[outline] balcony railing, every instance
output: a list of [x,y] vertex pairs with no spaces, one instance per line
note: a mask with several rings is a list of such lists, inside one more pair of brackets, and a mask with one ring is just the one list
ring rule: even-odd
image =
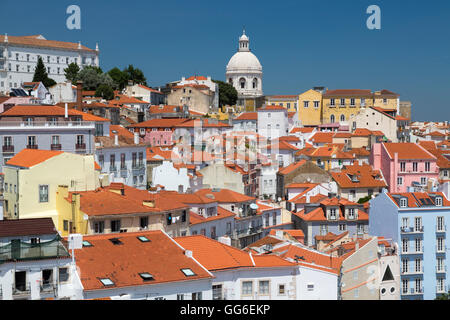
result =
[[447,285],[439,286],[438,284],[436,287],[436,293],[446,293],[448,292],[447,287]]
[[412,234],[423,233],[424,231],[424,227],[422,226],[418,228],[411,227],[407,227],[404,226],[400,227],[400,232],[404,234]]
[[20,284],[13,287],[12,294],[14,296],[23,296],[30,295],[31,293],[31,287],[30,283],[25,283],[27,284]]
[[56,295],[56,292],[57,288],[56,284],[52,283],[41,283],[40,288],[40,292],[43,293],[52,293]]
[[419,269],[415,268],[409,269],[405,271],[406,270],[402,270],[401,274],[404,275],[416,275],[423,274],[424,272],[424,266],[421,266]]
[[436,273],[446,273],[447,269],[447,266],[443,265],[441,266],[436,266]]
[[402,251],[402,254],[412,254],[410,255],[417,254],[423,254],[424,250],[424,249],[423,245],[420,249],[419,247],[419,250],[411,251],[413,250]]
[[13,153],[14,151],[14,145],[3,145],[2,149],[4,153],[10,152]]
[[440,245],[442,246],[436,245],[436,253],[445,253],[446,251],[446,245]]
[[75,149],[78,151],[82,150],[86,150],[86,144],[84,143],[79,143],[75,144]]
[[51,144],[51,150],[61,150],[62,148],[61,144]]
[[27,148],[30,149],[38,149],[38,145],[33,144],[35,145],[27,145]]
[[0,122],[0,127],[75,127],[84,126],[95,127],[95,122],[91,121],[35,121],[30,122],[20,121],[10,121],[2,119]]
[[423,287],[419,287],[417,288],[410,288],[406,290],[404,288],[402,291],[402,295],[420,295],[424,293]]
[[446,225],[440,227],[438,226],[437,225],[436,232],[437,233],[445,233],[446,231]]

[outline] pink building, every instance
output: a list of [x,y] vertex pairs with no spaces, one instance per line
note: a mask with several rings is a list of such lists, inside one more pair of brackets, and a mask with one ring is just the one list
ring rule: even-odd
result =
[[189,120],[190,119],[171,118],[173,119],[154,119],[128,126],[128,129],[133,132],[138,132],[140,137],[145,141],[143,142],[153,146],[169,146],[174,143],[173,138],[173,134],[175,126]]
[[389,187],[389,192],[393,193],[408,192],[408,187],[418,187],[423,186],[426,190],[430,179],[438,180],[439,170],[436,164],[437,160],[435,156],[419,145],[414,143],[375,143],[372,149],[370,160],[371,164],[375,170],[381,171]]

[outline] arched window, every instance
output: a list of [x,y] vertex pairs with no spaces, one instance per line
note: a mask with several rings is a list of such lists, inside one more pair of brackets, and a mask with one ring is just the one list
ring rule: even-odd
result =
[[342,114],[340,117],[340,121],[343,122],[345,121],[345,115]]
[[245,78],[240,78],[239,83],[240,81],[240,87],[241,89],[245,89],[245,86],[246,82]]
[[330,122],[333,123],[335,122],[335,117],[336,116],[332,115],[330,117]]
[[257,88],[258,80],[259,79],[255,78],[253,80],[253,89],[256,89]]

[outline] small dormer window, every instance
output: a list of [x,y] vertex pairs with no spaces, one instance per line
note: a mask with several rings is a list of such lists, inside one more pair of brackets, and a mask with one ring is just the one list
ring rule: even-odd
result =
[[407,207],[407,199],[405,198],[401,198],[400,201],[400,207],[404,208]]
[[442,197],[436,197],[435,200],[435,205],[438,206],[442,206]]
[[348,219],[355,219],[355,209],[353,208],[349,208],[348,211]]
[[336,212],[336,208],[331,208],[329,212],[330,212],[330,216],[329,214],[330,220],[335,220],[337,219]]

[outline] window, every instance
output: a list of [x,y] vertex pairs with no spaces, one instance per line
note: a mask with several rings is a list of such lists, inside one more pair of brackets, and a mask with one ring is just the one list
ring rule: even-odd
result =
[[314,291],[314,284],[313,283],[309,283],[308,285],[307,283],[307,291]]
[[[442,206],[442,197],[436,197],[435,200],[435,205],[438,206]],[[443,220],[443,217],[442,218]]]
[[151,242],[147,237],[143,236],[139,236],[136,238],[142,242]]
[[445,230],[444,223],[444,217],[442,216],[438,217],[437,218],[437,231],[443,231]]
[[65,268],[59,268],[59,282],[64,282],[68,281],[69,277],[69,271],[67,267],[63,267]]
[[415,272],[421,272],[422,268],[421,267],[422,263],[421,259],[415,259]]
[[358,278],[358,271],[354,271],[353,274],[353,280],[357,280]]
[[425,170],[426,172],[430,172],[430,162],[425,162]]
[[269,293],[269,281],[267,280],[263,280],[265,281],[259,281],[259,294],[264,295],[268,295]]
[[36,147],[36,136],[28,136],[28,147]]
[[251,295],[253,291],[253,282],[251,281],[243,281],[242,284],[242,295]]
[[406,217],[402,218],[402,227],[404,228],[408,228],[409,226],[409,218],[404,218]]
[[143,166],[143,152],[139,152],[138,166],[140,167]]
[[340,225],[339,223],[339,231],[346,231],[346,224],[345,223],[341,223]]
[[200,292],[194,292],[196,293],[192,293],[192,300],[202,300],[202,293]]
[[355,209],[353,208],[349,208],[348,211],[348,219],[355,219]]
[[60,137],[58,136],[52,136],[51,144],[54,145],[59,145],[60,143]]
[[333,123],[335,122],[335,117],[336,116],[332,115],[330,117],[330,122]]
[[111,220],[111,232],[120,232],[121,225],[120,220]]
[[402,239],[402,251],[403,253],[407,253],[408,251],[408,240],[406,239]]
[[101,154],[99,156],[99,164],[102,169],[104,165],[104,156],[105,155]]
[[327,232],[327,225],[325,224],[321,224],[320,227],[320,233],[321,235],[325,235]]
[[279,296],[280,295],[285,295],[285,286],[284,284],[280,284],[278,287]]
[[438,237],[437,240],[437,251],[439,252],[443,252],[444,250],[444,238],[440,237]]
[[427,183],[427,178],[425,177],[421,177],[421,185],[426,185]]
[[222,285],[213,285],[212,288],[213,296],[213,300],[223,300]]
[[342,114],[340,117],[340,121],[343,122],[345,121],[345,115]]
[[64,231],[68,231],[68,220],[63,220],[63,229]]
[[405,198],[401,198],[400,201],[400,207],[405,208],[403,207],[407,207],[407,199]]
[[304,108],[308,108],[309,106],[309,101],[304,101]]
[[93,246],[89,241],[83,240],[82,242],[82,246],[85,247],[92,247]]
[[415,241],[415,252],[422,252],[422,240],[420,238],[416,238]]
[[110,156],[110,171],[115,171],[116,166],[115,165],[115,156],[116,155],[112,154]]
[[44,202],[48,202],[48,185],[39,185],[39,201],[40,203]]
[[148,217],[140,217],[140,228],[143,229],[147,229],[148,227]]
[[351,106],[355,106],[355,98],[351,98],[350,100],[350,104]]
[[190,276],[195,276],[196,274],[189,268],[183,268],[185,269],[181,269],[181,270],[185,276],[189,277]]
[[403,185],[403,177],[397,177],[397,183],[399,186]]
[[99,123],[95,123],[95,136],[103,136],[103,124]]
[[340,106],[345,106],[345,100],[346,99],[342,98],[340,100]]
[[319,101],[314,101],[314,107],[315,109],[319,108]]
[[444,258],[440,257],[438,257],[437,260],[437,267],[436,265],[437,271],[445,271],[444,264]]
[[408,281],[407,279],[403,279],[402,282],[402,293],[406,294],[407,292],[408,294]]
[[94,223],[94,233],[104,233],[104,221],[98,221]]
[[402,273],[407,273],[408,271],[408,261],[407,259],[403,259],[402,262]]
[[331,208],[330,211],[330,218],[331,220],[335,220],[337,219],[336,212],[336,208]]
[[417,162],[413,162],[413,172],[417,172],[418,170],[418,163]]
[[132,154],[132,166],[134,169],[137,165],[137,154],[138,153],[134,152]]
[[404,162],[400,162],[400,172],[405,172],[406,170],[406,163]]
[[77,143],[78,145],[82,145],[84,142],[84,136],[82,135],[77,135]]
[[330,104],[331,106],[335,106],[335,99],[333,98],[331,99],[330,100]]
[[415,231],[422,231],[422,218],[420,217],[415,217]]
[[177,294],[177,300],[184,300],[184,294]]

